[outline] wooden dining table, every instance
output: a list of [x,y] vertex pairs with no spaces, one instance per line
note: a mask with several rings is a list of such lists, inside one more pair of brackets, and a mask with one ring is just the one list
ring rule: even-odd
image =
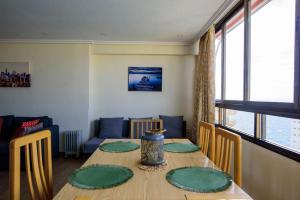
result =
[[[129,168],[134,172],[134,176],[130,180],[123,184],[109,189],[98,189],[94,190],[80,189],[72,186],[68,183],[60,190],[54,198],[56,200],[90,199],[93,200],[143,200],[193,200],[232,199],[251,199],[251,197],[233,182],[231,186],[224,191],[213,193],[202,193],[192,192],[177,188],[169,183],[166,179],[166,173],[172,169],[188,166],[196,166],[216,168],[212,161],[200,151],[189,153],[177,153],[165,152],[164,156],[167,162],[166,168],[161,170],[151,172],[143,170],[138,167],[140,163],[140,149],[131,152],[117,153],[104,152],[98,149],[97,149],[82,166],[82,167],[94,164],[112,164],[124,166]],[[131,141],[140,144],[140,140],[136,139],[107,139],[103,142],[106,143],[116,141]],[[165,143],[177,142],[186,143],[191,142],[187,139],[165,139]]]

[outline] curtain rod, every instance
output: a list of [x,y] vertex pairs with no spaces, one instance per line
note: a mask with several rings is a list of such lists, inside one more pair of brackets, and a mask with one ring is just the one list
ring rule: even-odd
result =
[[193,42],[197,42],[200,38],[202,36],[207,32],[210,26],[218,22],[233,6],[237,4],[240,0],[225,0],[224,2],[213,15],[208,21],[201,29],[200,31],[194,39]]

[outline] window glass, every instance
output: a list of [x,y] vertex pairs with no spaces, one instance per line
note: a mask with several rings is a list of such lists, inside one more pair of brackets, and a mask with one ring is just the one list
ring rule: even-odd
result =
[[225,47],[226,54],[225,58],[226,68],[226,92],[225,99],[230,100],[243,100],[243,83],[244,69],[243,71],[244,65],[244,11],[242,10],[236,14],[232,19],[227,22],[225,26],[226,30],[226,49]]
[[270,1],[252,0],[251,3],[251,53],[250,100],[255,101],[278,102],[293,102],[294,78],[294,59],[295,25],[295,0],[274,0]]
[[221,98],[221,69],[222,63],[221,59],[222,43],[221,44],[222,32],[220,31],[216,33],[215,46],[215,81],[215,95],[217,100],[220,100]]
[[250,135],[254,135],[254,113],[247,112],[234,110],[226,109],[226,126],[243,132]]
[[266,140],[286,147],[296,151],[300,152],[300,120],[273,116],[266,115]]
[[[294,78],[299,79],[299,74],[295,74],[295,51],[296,13],[296,0],[244,0],[244,4],[250,2],[249,32],[245,34],[244,25],[244,6],[240,6],[242,9],[237,12],[228,20],[226,18],[222,25],[222,30],[216,32],[215,47],[215,87],[216,101],[222,98],[222,89],[224,88],[224,100],[230,100],[243,101],[237,104],[227,101],[217,102],[226,105],[230,105],[232,109],[240,109],[244,104],[249,112],[227,109],[222,110],[221,123],[219,117],[219,107],[215,111],[215,123],[221,124],[229,128],[254,137],[255,133],[255,114],[250,111],[259,112],[257,109],[261,104],[258,102],[273,102],[294,103]],[[265,115],[261,120],[263,127],[261,135],[263,140],[281,147],[300,153],[300,119],[294,119],[269,115]],[[249,66],[249,85],[250,99],[244,99],[244,67]],[[245,47],[244,34],[249,36],[250,45]],[[244,49],[250,56],[246,61],[249,63],[244,63]],[[222,64],[222,56],[224,56],[224,67]],[[280,109],[285,104],[278,104]],[[226,79],[222,83],[222,75]],[[226,70],[222,73],[222,66]],[[253,101],[248,105],[248,100]],[[271,111],[277,111],[277,108]],[[266,106],[265,109],[270,108]]]

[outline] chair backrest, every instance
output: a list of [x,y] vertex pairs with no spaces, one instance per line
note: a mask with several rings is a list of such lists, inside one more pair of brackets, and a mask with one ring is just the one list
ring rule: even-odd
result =
[[133,119],[132,121],[131,119],[130,130],[130,138],[132,139],[136,138],[140,138],[143,134],[144,136],[145,131],[153,129],[163,129],[163,121],[160,119]]
[[228,131],[220,128],[216,128],[215,132],[216,136],[216,148],[215,163],[219,168],[225,172],[230,173],[231,168],[232,150],[234,147],[234,181],[240,186],[242,186],[242,154],[241,141],[241,137],[238,135]]
[[[38,199],[47,200],[52,199],[53,195],[52,163],[51,148],[51,134],[49,130],[46,130],[35,133],[21,137],[15,139],[10,142],[10,169],[9,173],[10,185],[10,200],[20,200],[20,160],[21,148],[24,149],[25,157],[25,162],[27,178],[27,183],[30,195],[32,200]],[[42,154],[44,151],[44,157]]]
[[201,148],[201,150],[207,157],[209,153],[209,156],[212,161],[214,161],[215,157],[215,126],[212,124],[206,122],[200,121],[199,123],[199,127],[198,138],[199,136],[198,144]]

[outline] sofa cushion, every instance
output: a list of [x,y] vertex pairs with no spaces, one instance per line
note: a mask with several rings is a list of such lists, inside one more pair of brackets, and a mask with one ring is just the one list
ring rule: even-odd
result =
[[119,117],[117,118],[100,118],[100,125],[99,138],[122,138],[123,128],[123,117]]
[[40,120],[38,121],[43,123],[43,128],[46,128],[52,126],[52,119],[47,116],[42,116],[38,117],[15,117],[14,124],[15,129],[20,126],[22,122],[30,121],[39,119]]
[[36,132],[43,129],[43,123],[41,122],[37,124],[37,125],[29,127],[25,127],[26,134],[30,134],[31,133]]
[[19,137],[25,136],[26,135],[43,129],[43,124],[42,122],[38,124],[33,126],[23,127],[21,124],[21,126],[17,128],[12,137],[12,139]]
[[21,123],[21,127],[23,128],[32,127],[36,126],[39,122],[41,120],[37,119],[36,120],[26,121]]
[[183,136],[183,131],[182,133],[183,127],[183,116],[169,116],[159,115],[159,118],[163,120],[163,126],[166,131],[164,134],[165,138],[182,138]]
[[90,154],[94,152],[105,139],[97,138],[98,137],[94,137],[92,138],[83,144],[83,153]]
[[3,139],[7,140],[10,139],[11,135],[13,131],[14,116],[12,115],[8,115],[6,116],[0,116],[3,120],[3,121],[0,137],[1,141]]

